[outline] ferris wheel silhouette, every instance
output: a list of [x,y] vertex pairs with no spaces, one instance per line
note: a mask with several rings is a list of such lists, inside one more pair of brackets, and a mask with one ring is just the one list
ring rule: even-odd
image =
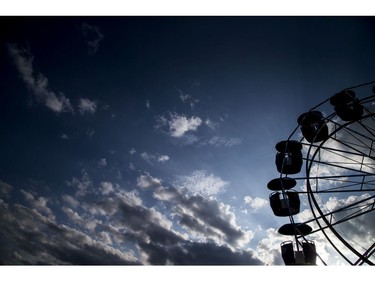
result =
[[[267,186],[272,192],[269,197],[270,206],[276,217],[289,217],[289,223],[282,225],[278,230],[279,234],[291,237],[280,245],[282,257],[286,265],[316,265],[318,258],[324,265],[328,265],[319,255],[319,248],[308,236],[314,236],[329,242],[330,247],[349,265],[375,264],[375,217],[373,212],[375,208],[375,88],[375,81],[365,83],[347,88],[333,95],[301,115],[296,119],[298,124],[287,139],[279,142],[275,145],[276,151],[275,164],[280,176],[270,181]],[[309,206],[304,211],[301,206]],[[362,97],[357,96],[357,91],[361,93]]]

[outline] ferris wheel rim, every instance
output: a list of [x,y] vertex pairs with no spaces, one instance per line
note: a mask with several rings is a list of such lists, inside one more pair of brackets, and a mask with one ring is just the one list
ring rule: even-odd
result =
[[[327,219],[327,214],[324,214],[315,197],[314,194],[317,194],[312,189],[310,181],[310,172],[313,164],[315,163],[314,160],[317,154],[326,142],[334,135],[338,132],[352,124],[356,123],[368,118],[375,116],[375,113],[371,113],[361,117],[359,120],[354,120],[346,122],[340,125],[332,132],[331,132],[326,140],[321,141],[319,145],[315,145],[316,149],[310,158],[306,158],[306,163],[305,165],[306,169],[305,173],[306,185],[310,209],[312,212],[315,219],[314,221],[318,224],[320,230],[325,236],[330,243],[341,256],[350,263],[353,264],[350,260],[346,258],[344,254],[339,250],[330,238],[324,229],[328,228],[338,240],[353,253],[358,257],[360,261],[365,262],[371,265],[374,265],[369,259],[359,252],[343,238],[341,234],[336,231],[333,226]],[[319,218],[323,220],[327,227],[322,227],[319,220],[314,211],[314,207],[319,214]],[[311,150],[314,145],[310,143],[307,155],[310,155]],[[318,179],[320,177],[315,177]],[[370,197],[368,200],[372,199]],[[374,211],[375,209],[370,210]]]

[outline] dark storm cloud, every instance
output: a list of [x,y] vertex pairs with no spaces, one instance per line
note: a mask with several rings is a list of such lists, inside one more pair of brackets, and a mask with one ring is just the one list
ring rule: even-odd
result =
[[244,251],[233,251],[229,248],[225,246],[220,246],[212,243],[208,243],[186,242],[187,243],[176,245],[164,246],[152,244],[146,245],[140,245],[140,246],[148,256],[149,262],[153,264],[164,264],[187,265],[264,265],[261,261],[254,256],[252,252]]
[[77,265],[82,264],[136,264],[136,259],[129,254],[115,249],[99,241],[92,238],[80,231],[64,225],[55,223],[54,221],[45,217],[34,209],[30,209],[17,204],[11,206],[0,201],[0,240],[2,247],[0,254],[0,264],[73,264]]
[[197,195],[188,197],[175,188],[171,187],[170,188],[162,187],[155,190],[154,195],[157,199],[167,202],[170,202],[174,205],[171,207],[173,211],[179,218],[179,223],[195,233],[196,233],[205,238],[209,237],[217,242],[226,243],[229,247],[237,248],[245,244],[251,240],[253,233],[244,231],[236,225],[234,214],[230,212],[228,206],[215,200],[209,200]]
[[[213,237],[210,241],[202,242],[195,242],[189,239],[189,234],[175,231],[172,222],[154,207],[146,207],[139,196],[138,191],[125,192],[115,185],[112,192],[103,197],[93,196],[102,194],[91,191],[84,195],[79,196],[80,204],[72,196],[62,195],[62,203],[71,207],[62,206],[61,209],[69,220],[69,224],[61,224],[53,211],[53,206],[47,207],[55,201],[24,190],[20,191],[31,208],[17,204],[13,205],[0,201],[0,242],[3,246],[0,252],[0,264],[90,264],[95,265],[106,264],[248,264],[262,264],[250,251],[241,251],[232,247],[239,240],[245,236],[244,232],[236,228],[231,218],[219,204],[211,203],[199,196],[185,197],[175,189],[159,187],[159,197],[168,198],[173,198],[173,202],[179,202],[184,210],[190,212],[186,217],[182,216],[183,209],[173,210],[179,212],[180,224],[185,225],[190,232],[194,232]],[[139,250],[140,260],[131,253],[116,248],[113,241],[118,245],[130,243]],[[224,237],[228,245],[222,244],[215,244],[218,235]],[[213,216],[208,219],[202,216]],[[203,227],[202,222],[208,225]],[[197,216],[195,221],[192,216]]]

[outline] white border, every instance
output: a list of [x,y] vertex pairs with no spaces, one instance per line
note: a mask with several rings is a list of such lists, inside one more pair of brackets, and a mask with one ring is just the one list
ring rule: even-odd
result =
[[339,1],[321,0],[310,1],[302,0],[260,0],[256,1],[248,0],[152,0],[107,0],[103,1],[95,0],[31,0],[12,0],[3,2],[0,8],[0,15],[82,15],[84,16],[89,15],[93,16],[98,15],[123,16],[132,15],[175,15],[179,16],[202,15],[226,15],[249,16],[302,15],[300,16],[329,15],[355,15],[360,15],[369,16],[374,15],[375,9],[374,1],[370,0],[358,0],[354,1],[344,0]]

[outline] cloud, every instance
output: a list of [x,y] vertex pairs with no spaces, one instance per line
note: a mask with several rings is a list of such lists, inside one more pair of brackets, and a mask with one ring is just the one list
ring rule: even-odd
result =
[[211,146],[216,148],[225,147],[230,147],[241,144],[242,142],[242,140],[238,138],[232,138],[234,137],[229,138],[217,136],[215,136],[209,139],[210,140],[203,141],[199,144],[202,146]]
[[146,106],[148,110],[149,109],[151,108],[150,103],[150,102],[147,98],[146,102]]
[[130,154],[132,155],[136,153],[136,150],[133,148],[132,147],[129,151]]
[[144,152],[140,154],[141,158],[148,162],[149,164],[153,165],[153,162],[156,161],[162,163],[164,163],[170,159],[171,158],[167,155],[163,155],[158,153],[154,154],[146,153],[148,152]]
[[261,261],[257,259],[252,251],[234,251],[223,245],[217,245],[213,243],[205,243],[188,242],[176,245],[169,245],[166,247],[159,245],[147,245],[147,247],[141,247],[147,259],[151,264],[158,264],[163,265],[167,264],[182,265],[264,265]]
[[113,184],[110,182],[101,182],[100,185],[101,194],[103,195],[107,195],[115,191]]
[[[2,251],[0,251],[0,263],[9,265],[26,264],[41,265],[45,264],[64,265],[111,265],[138,264],[136,258],[129,252],[121,251],[101,242],[102,238],[98,239],[94,239],[81,231],[63,224],[58,224],[49,218],[39,213],[35,210],[16,204],[9,207],[0,202],[0,242],[2,246]],[[67,209],[64,210],[73,217],[74,215]],[[76,219],[79,221],[79,217],[77,213]]]
[[173,187],[159,187],[154,192],[154,197],[157,199],[169,204],[173,213],[174,218],[177,219],[179,224],[184,228],[191,239],[204,243],[214,243],[220,245],[225,245],[233,250],[241,248],[252,240],[254,233],[251,231],[245,231],[236,225],[236,218],[234,214],[230,209],[230,206],[212,199],[206,199],[199,195],[187,196],[183,194],[181,190]]
[[199,117],[191,116],[193,117],[188,118],[182,115],[178,115],[176,113],[172,115],[170,121],[169,119],[169,123],[170,135],[177,138],[182,137],[186,132],[191,131],[196,131],[200,125],[201,125],[202,121]]
[[48,80],[43,74],[39,73],[34,73],[33,64],[33,55],[27,49],[21,48],[16,45],[8,45],[8,51],[14,62],[20,74],[22,79],[26,85],[32,92],[37,101],[43,104],[48,108],[53,111],[57,113],[66,112],[74,112],[72,105],[71,107],[70,100],[62,93],[56,94],[48,88]]
[[271,228],[267,230],[267,237],[260,240],[258,244],[256,250],[255,248],[256,257],[263,261],[267,265],[285,265],[281,255],[281,251],[280,244],[288,239],[278,234],[277,229]]
[[206,170],[196,170],[191,175],[187,176],[178,176],[174,182],[174,185],[180,188],[186,188],[190,194],[196,195],[200,195],[206,198],[209,197],[213,197],[225,191],[225,187],[230,183],[223,180],[219,177],[214,176],[213,174],[209,174]]
[[4,182],[0,180],[0,198],[9,198],[13,189],[13,187],[7,183]]
[[[0,255],[0,264],[31,264],[80,265],[89,264],[93,265],[142,264],[199,264],[203,265],[208,264],[263,264],[251,250],[243,250],[243,246],[252,239],[253,233],[244,231],[237,226],[235,217],[229,206],[214,200],[207,200],[200,196],[186,196],[175,188],[164,188],[159,181],[146,173],[141,181],[141,185],[156,184],[153,190],[154,198],[171,208],[165,213],[176,219],[171,220],[155,206],[147,208],[136,190],[128,191],[114,187],[111,182],[100,182],[100,193],[84,193],[79,201],[68,194],[63,195],[61,202],[67,204],[60,207],[60,211],[65,214],[64,221],[68,220],[67,224],[60,223],[41,209],[53,202],[33,192],[22,191],[31,208],[16,204],[8,204],[0,200],[0,242],[3,246]],[[75,181],[76,186],[87,180],[88,174],[82,171],[82,178]],[[181,227],[176,231],[176,221]],[[134,250],[126,250],[125,245],[130,247]]]
[[99,43],[103,40],[104,36],[100,31],[98,27],[99,26],[92,25],[86,24],[88,23],[83,23],[82,26],[82,31],[87,43],[88,47],[88,51],[90,55],[94,54],[98,51],[99,45]]
[[87,98],[81,98],[79,101],[79,111],[81,115],[86,114],[84,113],[89,113],[93,114],[96,112],[97,108],[97,103]]
[[215,130],[217,128],[218,124],[218,123],[211,120],[212,119],[207,118],[204,123],[206,124],[204,125],[206,125],[213,130]]
[[102,168],[106,166],[108,165],[106,164],[108,164],[106,159],[104,158],[100,159],[98,162],[98,166]]
[[160,155],[159,157],[158,155],[157,161],[160,162],[165,162],[169,160],[171,158],[167,155]]
[[170,113],[169,119],[168,119],[164,116],[158,117],[157,120],[157,124],[155,127],[158,129],[164,127],[168,127],[168,135],[175,138],[180,138],[184,136],[187,132],[192,131],[196,131],[198,128],[202,123],[202,122],[201,118],[194,116],[190,117],[190,118],[183,115],[180,115],[176,113]]
[[92,186],[92,181],[87,172],[85,171],[87,170],[82,169],[81,172],[81,177],[80,179],[75,177],[73,177],[71,181],[67,181],[66,184],[69,186],[75,187],[77,190],[75,194],[77,196],[85,196],[90,190]]
[[147,173],[145,175],[141,175],[141,176],[137,178],[137,186],[141,188],[161,187],[161,180],[157,178],[155,178],[151,176]]
[[246,196],[244,197],[244,201],[247,205],[248,204],[255,210],[257,210],[264,207],[268,205],[268,201],[262,198],[256,197],[254,198],[250,196]]
[[196,106],[194,105],[200,101],[194,98],[190,95],[188,94],[184,94],[182,90],[177,88],[176,88],[178,91],[180,95],[180,100],[184,103],[189,103],[189,104],[192,109]]
[[20,191],[24,196],[27,202],[34,208],[39,212],[43,214],[47,215],[50,220],[55,220],[55,217],[52,211],[47,205],[49,199],[48,199],[44,197],[40,196],[37,198],[31,193],[27,191],[21,189]]
[[62,197],[63,201],[67,203],[71,206],[75,208],[77,208],[79,205],[80,204],[78,200],[77,200],[73,197],[69,195],[63,195]]

